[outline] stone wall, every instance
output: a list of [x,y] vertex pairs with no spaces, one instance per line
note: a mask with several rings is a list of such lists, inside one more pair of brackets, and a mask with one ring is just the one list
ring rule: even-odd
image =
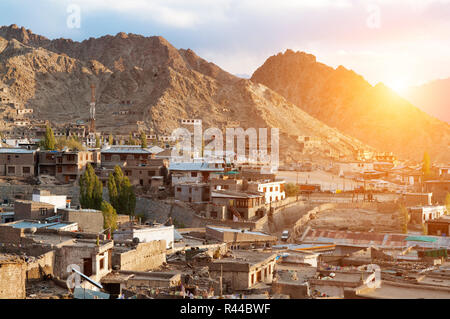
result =
[[118,249],[113,249],[112,264],[114,266],[119,266],[121,271],[150,271],[159,268],[166,260],[166,244],[164,240],[162,241],[154,241],[146,243],[140,243],[132,249],[122,252]]
[[0,258],[0,299],[25,299],[26,295],[26,290],[25,286],[26,280],[26,266],[25,262],[19,259],[13,260],[6,260],[2,261]]
[[289,295],[291,299],[304,299],[308,297],[309,295],[309,290],[308,283],[299,284],[294,283],[290,283],[277,281],[273,281],[271,288],[271,294],[280,294]]

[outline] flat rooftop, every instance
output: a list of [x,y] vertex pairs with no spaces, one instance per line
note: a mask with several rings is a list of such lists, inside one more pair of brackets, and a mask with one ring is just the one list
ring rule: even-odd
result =
[[5,225],[15,228],[26,229],[35,228],[40,229],[38,228],[55,229],[61,229],[67,227],[67,226],[76,225],[77,223],[56,222],[50,223],[39,223],[35,221],[29,221],[23,220],[25,221],[21,221],[13,222]]
[[380,288],[373,290],[373,291],[360,294],[360,296],[369,298],[380,299],[450,299],[450,288],[435,288],[431,289],[418,285],[413,285],[401,284],[383,281]]
[[276,254],[271,252],[250,251],[246,250],[232,250],[233,257],[220,259],[221,260],[214,260],[213,263],[216,264],[234,263],[247,264],[257,264],[266,260],[267,259],[276,257]]
[[223,228],[219,227],[207,226],[209,228],[220,232],[223,233],[229,232],[230,233],[240,233],[254,235],[264,236],[273,237],[273,236],[260,232],[243,230],[239,229],[227,228]]
[[18,154],[31,154],[35,152],[35,150],[30,150],[19,148],[0,148],[0,153],[5,154],[11,153]]

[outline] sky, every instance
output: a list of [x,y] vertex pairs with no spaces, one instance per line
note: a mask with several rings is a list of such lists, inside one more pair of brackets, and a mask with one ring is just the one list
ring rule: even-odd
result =
[[417,85],[437,79],[450,78],[450,0],[250,0],[31,0],[0,0],[0,25],[16,24],[51,39],[62,37],[79,41],[108,34],[114,35],[120,32],[140,34],[146,36],[160,35],[178,48],[190,48],[200,56],[218,65],[230,73],[251,75],[270,56],[289,49],[307,52],[316,55],[318,61],[334,67],[342,65],[362,75],[372,84],[383,82],[399,92],[408,86]]

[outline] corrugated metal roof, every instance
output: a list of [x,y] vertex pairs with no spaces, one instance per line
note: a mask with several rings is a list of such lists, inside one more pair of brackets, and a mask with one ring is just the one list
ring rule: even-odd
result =
[[24,154],[28,154],[36,152],[34,150],[30,150],[19,148],[0,148],[0,153],[9,153]]
[[370,246],[385,247],[403,247],[416,246],[428,248],[436,248],[441,247],[450,248],[450,237],[425,236],[419,236],[422,238],[430,238],[430,240],[424,241],[406,240],[409,236],[405,234],[377,233],[367,232],[354,232],[344,231],[320,230],[310,229],[305,237],[303,241],[312,242],[333,243],[343,245],[348,245],[368,247]]
[[103,149],[102,148],[101,153],[122,153],[141,154],[151,154],[151,153],[148,149],[144,149],[140,146],[114,146],[109,148]]
[[225,169],[221,168],[210,167],[208,163],[199,163],[189,162],[185,162],[183,163],[170,163],[169,170],[172,171],[225,171],[223,170]]

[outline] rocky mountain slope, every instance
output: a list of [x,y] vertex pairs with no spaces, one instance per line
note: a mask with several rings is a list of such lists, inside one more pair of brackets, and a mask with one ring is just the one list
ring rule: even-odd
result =
[[409,88],[403,96],[412,103],[428,113],[450,124],[450,78],[448,79],[443,79],[430,82],[423,85]]
[[297,136],[302,135],[323,137],[323,148],[316,151],[322,156],[327,149],[349,155],[358,147],[367,147],[355,139],[347,136],[315,119],[267,87],[232,75],[199,57],[191,50],[177,49],[162,37],[144,37],[139,35],[120,33],[116,35],[90,39],[80,42],[64,39],[51,40],[33,33],[29,30],[12,25],[0,28],[0,85],[8,86],[15,99],[29,108],[33,108],[37,118],[50,120],[54,123],[66,123],[88,118],[91,82],[96,85],[97,109],[96,127],[100,131],[126,134],[136,128],[136,123],[142,120],[144,128],[162,134],[169,134],[180,125],[180,120],[186,118],[199,118],[203,120],[203,127],[227,128],[232,120],[244,128],[276,127],[280,129],[280,145],[283,156],[298,159],[300,146],[296,141]]
[[318,63],[313,55],[288,50],[284,53],[280,53],[267,59],[263,65],[254,72],[251,81],[264,85],[279,93],[289,101],[316,118],[346,134],[353,136],[365,143],[379,149],[389,150],[404,157],[421,161],[424,151],[428,151],[434,161],[450,161],[450,125],[427,114],[399,96],[381,83],[373,87],[361,76],[341,66],[335,69],[324,64]]

